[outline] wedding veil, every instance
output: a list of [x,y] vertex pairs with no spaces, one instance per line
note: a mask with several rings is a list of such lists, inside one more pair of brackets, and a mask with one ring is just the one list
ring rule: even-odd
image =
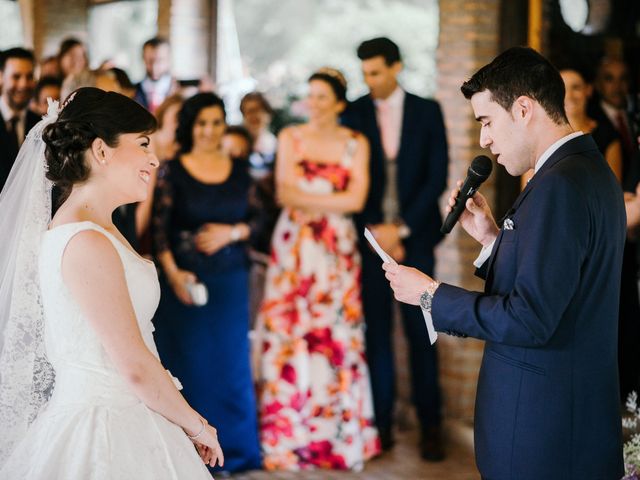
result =
[[48,111],[41,121],[31,129],[20,150],[4,188],[0,194],[0,461],[0,468],[51,394],[55,380],[53,369],[47,360],[44,345],[44,315],[40,291],[38,264],[41,241],[51,219],[51,182],[46,179],[45,144],[41,137],[44,127],[56,120],[58,115],[58,103],[50,100]]

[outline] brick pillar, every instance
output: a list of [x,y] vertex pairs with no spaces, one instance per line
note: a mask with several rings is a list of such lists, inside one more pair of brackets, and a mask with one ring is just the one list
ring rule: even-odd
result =
[[217,2],[205,0],[172,0],[171,4],[170,23],[170,39],[172,47],[173,67],[174,73],[178,79],[197,79],[210,72],[213,56],[211,50],[211,17],[211,13]]
[[[459,86],[498,53],[500,0],[440,0],[440,33],[437,53],[438,81],[437,97],[443,109],[449,144],[450,165],[449,170],[449,188],[453,186],[456,180],[464,178],[471,160],[477,155],[488,153],[479,148],[479,127],[474,118],[470,103],[460,94]],[[438,341],[441,365],[441,382],[444,396],[445,416],[465,419],[472,418],[478,372],[482,354],[483,342],[470,339],[460,339],[441,334]],[[472,263],[480,251],[480,246],[457,226],[436,249],[436,277],[442,281],[473,290],[482,290],[484,284],[473,275],[474,269]],[[495,191],[493,175],[481,189],[493,205]],[[444,206],[446,195],[441,199]]]
[[72,36],[86,42],[88,37],[88,0],[31,0],[29,8],[33,9],[29,20],[33,28],[32,32],[34,52],[38,58],[57,53],[60,42],[65,38]]
[[157,27],[157,35],[169,39],[171,32],[171,8],[172,0],[158,0]]

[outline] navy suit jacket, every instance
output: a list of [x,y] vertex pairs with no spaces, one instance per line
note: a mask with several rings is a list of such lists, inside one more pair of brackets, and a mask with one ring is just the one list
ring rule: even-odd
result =
[[623,475],[620,407],[617,360],[617,328],[621,269],[626,221],[622,191],[592,138],[588,135],[572,139],[557,150],[533,177],[506,216],[513,221],[514,229],[500,231],[490,257],[479,271],[486,277],[485,293],[472,292],[442,283],[434,296],[432,314],[436,330],[483,339],[486,343],[478,384],[475,412],[475,440],[477,465],[483,477],[491,480],[514,479],[524,480],[617,479]]
[[[411,236],[404,241],[408,261],[419,268],[432,267],[433,247],[443,238],[439,231],[442,221],[438,201],[446,186],[448,162],[447,143],[442,113],[437,102],[419,97],[407,92],[405,97],[401,136],[397,160],[397,189],[399,197],[400,218],[411,228]],[[342,118],[343,124],[361,132],[368,138],[370,145],[370,189],[364,209],[355,219],[361,238],[364,226],[383,222],[382,204],[387,181],[383,149],[373,99],[367,94],[349,105]]]
[[[12,144],[9,139],[5,120],[0,113],[0,191],[1,191],[8,177],[18,153],[18,150],[10,146]],[[41,118],[39,115],[29,110],[27,110],[25,121],[25,137],[31,129]]]

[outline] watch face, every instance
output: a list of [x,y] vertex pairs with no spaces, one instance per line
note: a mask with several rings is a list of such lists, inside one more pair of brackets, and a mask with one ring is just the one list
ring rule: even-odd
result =
[[421,307],[426,310],[430,310],[432,301],[432,295],[428,292],[426,291],[421,295],[420,300]]

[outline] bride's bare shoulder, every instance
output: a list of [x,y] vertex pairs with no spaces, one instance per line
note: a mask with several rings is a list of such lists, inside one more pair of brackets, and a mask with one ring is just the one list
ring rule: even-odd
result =
[[63,274],[72,272],[77,273],[90,274],[111,275],[123,272],[123,266],[119,255],[113,243],[104,233],[94,229],[84,229],[74,234],[68,242],[63,255],[62,268],[63,266]]

